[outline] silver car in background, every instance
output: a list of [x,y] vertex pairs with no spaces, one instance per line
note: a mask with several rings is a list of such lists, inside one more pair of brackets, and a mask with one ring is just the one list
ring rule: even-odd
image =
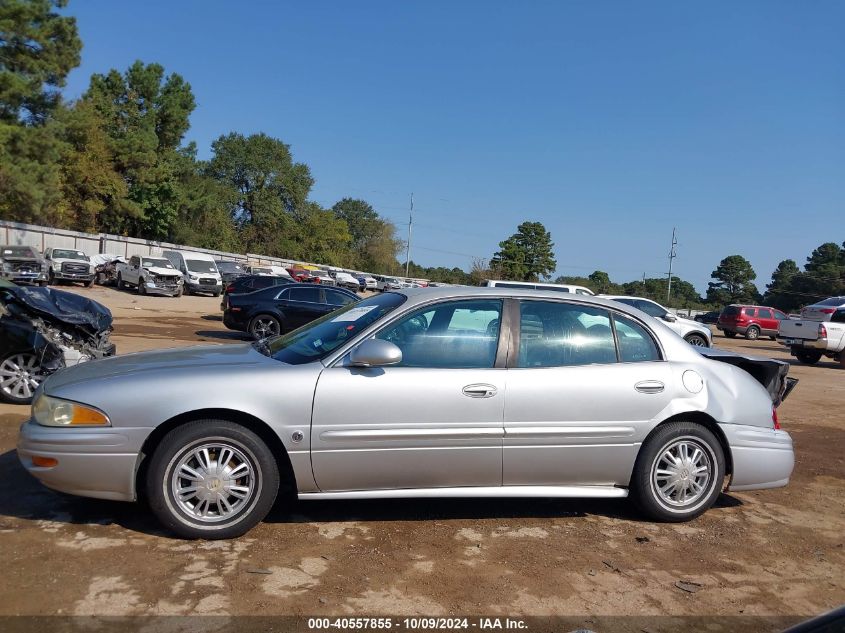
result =
[[691,345],[701,347],[712,347],[712,333],[709,327],[696,321],[675,315],[663,306],[649,299],[640,297],[601,295],[602,297],[632,306],[653,317],[664,321],[668,327],[677,333]]
[[662,521],[692,520],[711,506],[723,489],[748,490],[787,485],[793,466],[792,438],[778,426],[775,408],[795,383],[786,376],[789,364],[693,347],[659,321],[627,305],[598,298],[554,292],[492,288],[443,287],[386,292],[338,310],[288,334],[247,344],[188,348],[132,354],[88,363],[53,374],[37,391],[31,420],[22,426],[17,453],[25,468],[49,487],[76,495],[131,501],[143,495],[160,521],[182,537],[225,538],[242,534],[263,519],[282,490],[304,499],[361,499],[435,497],[554,497],[633,498],[646,517]]

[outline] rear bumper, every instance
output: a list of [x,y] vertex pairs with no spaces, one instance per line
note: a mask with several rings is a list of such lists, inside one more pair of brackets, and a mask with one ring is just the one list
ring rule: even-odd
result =
[[770,429],[755,426],[723,424],[719,426],[724,433],[731,451],[733,471],[728,490],[735,491],[752,490],[781,487],[787,485],[794,467],[794,456],[792,439],[786,431]]
[[[44,485],[55,490],[80,496],[125,501],[136,500],[135,478],[141,447],[152,429],[144,428],[123,428],[79,429],[43,427],[30,421],[21,426],[17,449],[18,457],[24,468]],[[35,466],[31,460],[35,456],[54,458],[58,464],[48,468]]]
[[802,348],[821,351],[827,351],[828,347],[828,340],[825,338],[812,340],[808,339],[802,339],[787,337],[782,337],[778,336],[778,342],[790,348]]
[[723,331],[729,331],[736,332],[744,335],[747,330],[747,326],[740,326],[732,324],[718,323],[717,322],[716,326],[718,330]]
[[247,330],[247,323],[244,321],[234,318],[233,319],[232,313],[228,311],[224,311],[223,316],[223,325],[229,329],[237,331],[246,332]]

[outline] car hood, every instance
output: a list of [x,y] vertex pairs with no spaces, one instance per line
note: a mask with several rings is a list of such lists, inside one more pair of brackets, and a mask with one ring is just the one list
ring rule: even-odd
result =
[[0,259],[7,262],[26,263],[40,263],[44,260],[39,257],[30,257],[10,255],[0,255]]
[[90,334],[97,334],[110,330],[112,323],[112,315],[109,309],[95,301],[74,293],[49,288],[17,286],[8,290],[29,314],[45,318],[82,329]]
[[87,265],[90,267],[92,262],[84,260],[72,258],[54,258],[51,260],[55,263],[62,264],[67,262],[74,263],[78,263]]
[[170,269],[161,267],[151,267],[144,269],[156,275],[169,276],[181,276],[182,274],[178,271],[174,269]]
[[154,374],[175,374],[188,372],[197,375],[203,373],[217,373],[221,370],[233,372],[240,368],[252,366],[264,366],[270,363],[281,366],[280,362],[263,355],[248,344],[200,346],[128,354],[82,363],[54,374],[44,383],[45,393],[52,394],[65,388],[88,382],[102,382],[120,376],[125,376],[131,381],[142,381]]

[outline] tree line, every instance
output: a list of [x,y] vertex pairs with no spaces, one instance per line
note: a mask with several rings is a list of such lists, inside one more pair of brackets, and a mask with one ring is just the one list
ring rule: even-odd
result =
[[195,144],[184,141],[196,103],[190,84],[177,73],[167,73],[160,64],[137,61],[125,70],[92,75],[86,92],[74,102],[63,101],[60,91],[69,72],[80,63],[81,42],[74,17],[56,12],[67,5],[66,0],[4,0],[0,5],[0,218],[88,232],[103,232],[235,252],[249,252],[382,272],[398,271],[396,257],[402,246],[393,224],[383,218],[365,201],[346,197],[327,209],[308,198],[315,182],[307,165],[294,160],[290,147],[281,140],[262,133],[246,135],[235,132],[219,136],[212,144],[212,157],[199,161]]

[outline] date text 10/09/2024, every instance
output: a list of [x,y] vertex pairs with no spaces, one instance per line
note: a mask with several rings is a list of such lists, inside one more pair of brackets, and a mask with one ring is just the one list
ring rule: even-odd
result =
[[308,630],[388,630],[392,629],[405,630],[523,630],[528,628],[527,624],[521,619],[490,617],[464,618],[458,617],[449,618],[437,617],[411,617],[401,618],[379,617],[353,617],[327,618],[308,618],[307,625]]

